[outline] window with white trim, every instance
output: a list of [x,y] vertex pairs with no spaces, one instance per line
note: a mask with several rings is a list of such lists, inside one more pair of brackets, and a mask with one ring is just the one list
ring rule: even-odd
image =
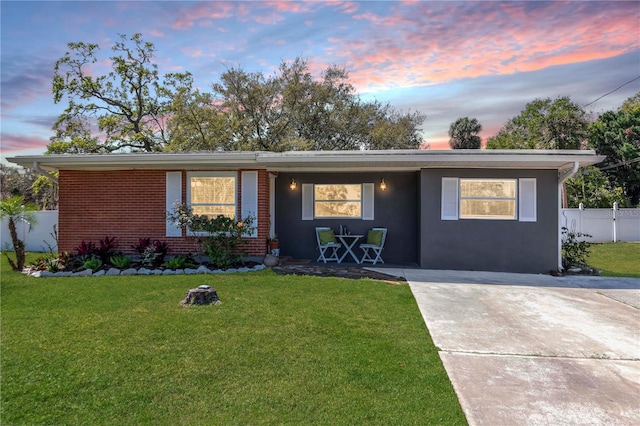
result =
[[461,178],[459,181],[460,219],[491,219],[516,220],[516,193],[517,179],[473,179]]
[[314,184],[314,218],[362,218],[362,184]]
[[473,219],[500,220],[518,220],[522,222],[535,222],[537,217],[536,182],[536,178],[457,178],[447,177],[442,179],[441,220]]
[[236,218],[237,188],[237,173],[209,172],[196,172],[187,174],[187,202],[195,215],[204,215],[210,218],[214,218],[219,215],[223,215],[231,218]]
[[302,220],[327,219],[349,219],[374,220],[374,183],[363,183],[361,184],[302,184]]

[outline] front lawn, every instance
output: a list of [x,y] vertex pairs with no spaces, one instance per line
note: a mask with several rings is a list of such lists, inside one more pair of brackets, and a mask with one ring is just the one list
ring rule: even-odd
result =
[[[1,288],[1,423],[14,425],[35,424],[89,424],[226,425],[294,424],[343,425],[350,424],[385,425],[466,424],[465,418],[408,286],[373,281],[274,275],[272,271],[210,276],[154,276],[39,279],[12,272],[3,257]],[[207,283],[217,289],[222,305],[184,308],[179,304],[188,289]]]
[[588,264],[592,267],[602,270],[602,275],[607,276],[630,277],[636,277],[640,278],[640,243],[613,243],[593,244],[590,248],[590,254],[588,258]]

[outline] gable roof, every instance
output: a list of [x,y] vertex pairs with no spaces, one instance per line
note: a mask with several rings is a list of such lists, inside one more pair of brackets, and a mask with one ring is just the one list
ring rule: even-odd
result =
[[24,167],[51,171],[62,170],[117,170],[150,169],[222,170],[237,169],[264,169],[272,171],[373,171],[377,170],[392,171],[415,171],[425,168],[484,168],[507,169],[551,169],[562,170],[571,169],[576,162],[581,166],[600,163],[605,157],[599,156],[592,150],[408,150],[373,150],[371,151],[309,151],[263,152],[244,151],[220,152],[140,153],[98,154],[76,154],[21,156],[11,157],[6,160]]

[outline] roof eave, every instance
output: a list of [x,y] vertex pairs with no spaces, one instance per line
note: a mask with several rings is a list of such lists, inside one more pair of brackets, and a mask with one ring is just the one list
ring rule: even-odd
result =
[[416,150],[386,150],[384,151],[294,151],[278,153],[268,152],[228,152],[164,153],[56,155],[22,156],[7,158],[10,162],[31,168],[35,165],[46,170],[128,170],[136,169],[199,170],[234,169],[250,168],[278,171],[379,171],[415,171],[426,168],[485,168],[508,169],[518,168],[563,170],[572,167],[576,161],[582,166],[597,164],[606,157],[596,155],[594,150],[567,151],[493,150],[448,150],[444,151]]
[[124,170],[147,169],[201,169],[205,167],[224,168],[256,167],[256,152],[225,152],[223,153],[151,153],[117,154],[44,155],[36,156],[19,156],[6,159],[11,162],[26,167],[33,168],[33,163],[38,163],[41,168],[49,170]]

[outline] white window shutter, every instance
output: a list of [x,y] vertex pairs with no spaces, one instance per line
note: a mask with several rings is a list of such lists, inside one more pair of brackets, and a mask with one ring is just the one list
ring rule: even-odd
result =
[[314,220],[314,184],[302,184],[302,220]]
[[521,178],[519,181],[519,204],[518,208],[519,212],[519,220],[522,222],[537,222],[537,203],[536,182],[536,178]]
[[458,190],[459,186],[458,182],[458,178],[443,177],[442,180],[441,209],[441,220],[458,220]]
[[[172,212],[176,204],[182,204],[182,172],[166,172],[166,212]],[[182,229],[174,224],[166,220],[166,237],[178,237],[182,236]]]
[[258,171],[245,171],[241,173],[241,220],[250,216],[254,217],[254,230],[250,237],[257,237],[258,221]]
[[364,183],[362,186],[362,220],[374,220],[374,192],[375,187],[374,183]]

